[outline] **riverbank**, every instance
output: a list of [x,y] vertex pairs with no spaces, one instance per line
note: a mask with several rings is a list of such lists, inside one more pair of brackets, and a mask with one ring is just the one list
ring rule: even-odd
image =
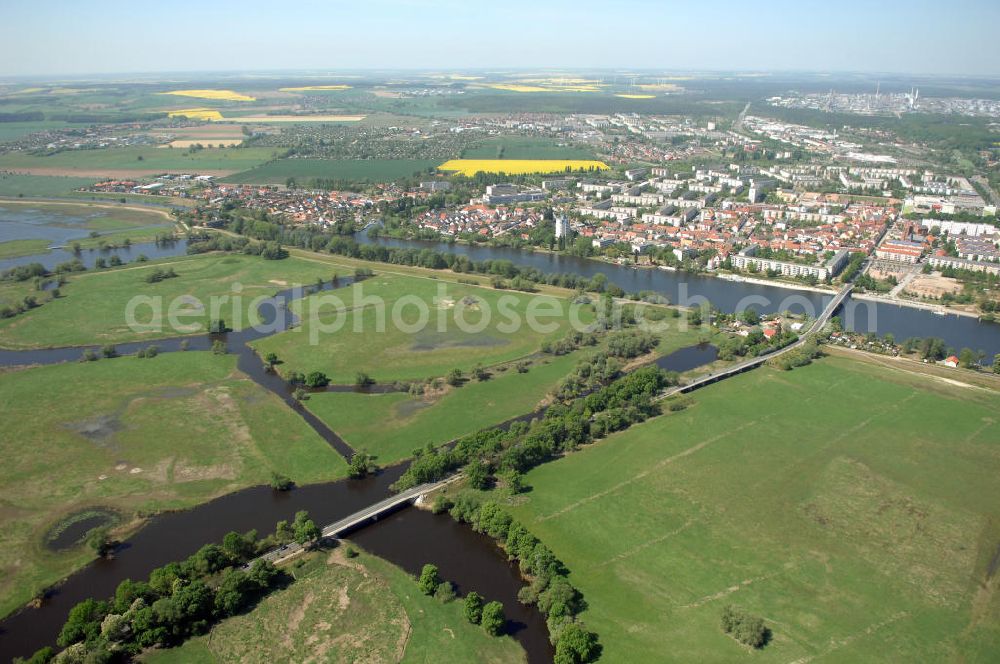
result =
[[879,303],[895,305],[913,308],[931,312],[935,314],[944,316],[951,315],[960,316],[980,320],[980,315],[975,313],[949,308],[939,305],[910,300],[894,298],[868,293],[860,293],[856,291],[852,294],[852,299],[871,301]]

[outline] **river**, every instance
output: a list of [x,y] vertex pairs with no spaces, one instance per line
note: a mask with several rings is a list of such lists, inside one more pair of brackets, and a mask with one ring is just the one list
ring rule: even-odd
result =
[[[53,642],[71,606],[85,598],[110,596],[120,580],[145,578],[153,568],[189,556],[206,543],[219,541],[229,530],[270,532],[279,519],[290,519],[298,509],[306,509],[318,523],[331,523],[385,497],[405,466],[396,466],[364,480],[347,480],[297,488],[284,494],[262,486],[237,492],[192,509],[154,517],[125,544],[113,560],[98,560],[86,566],[52,591],[40,609],[25,609],[0,622],[0,660],[28,655],[36,649]],[[463,593],[472,590],[504,603],[511,631],[526,650],[530,662],[550,661],[553,654],[541,614],[516,602],[516,593],[524,583],[499,549],[489,539],[458,523],[408,508],[351,535],[367,549],[416,574],[424,563],[434,563]],[[649,269],[634,269],[580,258],[509,249],[383,239],[373,240],[359,235],[359,241],[446,250],[467,255],[473,260],[502,259],[552,272],[564,272],[592,276],[600,272],[627,291],[653,290],[682,305],[699,295],[723,310],[734,311],[749,305],[762,312],[790,310],[818,314],[828,296],[820,293],[720,280],[713,277]],[[848,301],[844,319],[851,329],[893,334],[899,339],[914,336],[938,336],[957,348],[965,346],[991,354],[1000,353],[1000,326],[955,316],[940,317],[923,310],[866,302],[857,307]],[[287,383],[267,369],[247,344],[265,334],[253,329],[220,335],[206,335],[117,345],[124,355],[154,343],[164,352],[180,351],[185,340],[191,350],[208,350],[215,340],[223,340],[238,357],[239,368],[298,412],[328,442],[347,457],[353,452],[347,444],[295,400]],[[28,351],[0,351],[0,366],[34,363],[45,364],[78,360],[82,347]],[[682,372],[715,359],[715,349],[709,345],[684,349],[661,361],[661,366]],[[301,291],[282,291],[262,306],[262,319],[273,321]],[[143,253],[152,258],[184,254],[184,241],[153,251],[141,244],[130,248],[134,256]],[[15,259],[21,264],[52,255]],[[288,314],[281,319],[286,327],[293,322]],[[0,270],[11,266],[2,260]],[[338,287],[351,282],[343,278]]]

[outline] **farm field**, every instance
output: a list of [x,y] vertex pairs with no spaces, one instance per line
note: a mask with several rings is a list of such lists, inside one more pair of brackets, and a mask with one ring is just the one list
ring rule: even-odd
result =
[[419,593],[416,580],[394,565],[364,552],[353,558],[346,557],[341,548],[330,552],[316,552],[301,563],[293,563],[286,568],[297,580],[287,588],[273,593],[249,613],[223,621],[208,635],[193,639],[176,649],[152,651],[141,660],[148,664],[219,663],[295,661],[390,662],[416,663],[477,661],[489,664],[524,662],[524,651],[511,637],[494,638],[464,618],[461,600],[444,603]]
[[224,101],[256,101],[255,97],[250,96],[227,89],[188,89],[166,92],[160,94],[203,99],[217,100]]
[[70,126],[70,123],[62,121],[42,120],[40,121],[16,122],[4,122],[0,123],[0,143],[9,141],[13,141],[29,134],[38,132],[64,128]]
[[[537,352],[543,340],[563,337],[569,329],[568,317],[569,301],[550,296],[503,291],[429,279],[382,273],[376,267],[376,275],[359,286],[308,297],[290,306],[303,319],[299,327],[253,343],[259,355],[274,352],[283,363],[277,368],[281,373],[323,371],[336,383],[353,383],[357,372],[366,372],[377,381],[418,380],[443,376],[456,367],[467,373],[478,364],[485,366],[516,359]],[[527,324],[511,326],[509,316],[497,307],[502,296],[506,300],[504,309],[524,322],[528,301],[537,300],[541,309],[562,308],[562,316],[539,317],[539,321],[551,326],[551,331],[531,330]],[[345,309],[339,314],[334,303],[318,305],[332,295],[341,299]],[[417,326],[421,316],[414,299],[424,304],[427,315],[427,325]],[[464,317],[468,329],[478,326],[482,331],[462,331],[456,315]],[[401,325],[393,324],[393,307],[409,301],[398,309]],[[376,302],[385,303],[380,317]],[[365,303],[358,310],[359,296]],[[586,320],[587,312],[581,311],[581,319]],[[343,327],[335,330],[338,318]]]
[[482,159],[486,160],[497,159],[577,159],[592,160],[596,157],[593,152],[583,147],[562,144],[554,140],[522,137],[506,137],[499,139],[491,139],[462,151],[461,159]]
[[304,184],[313,179],[322,179],[364,181],[386,181],[408,176],[434,168],[437,163],[433,160],[334,160],[311,159],[280,159],[246,171],[228,176],[223,180],[234,183],[271,184],[285,184],[290,177]]
[[268,482],[272,471],[282,472],[302,484],[344,476],[347,465],[312,429],[278,399],[235,371],[236,358],[203,352],[163,354],[151,359],[123,358],[40,367],[0,373],[0,417],[5,422],[0,451],[6,461],[0,472],[0,610],[4,615],[29,600],[39,589],[58,580],[93,557],[93,552],[80,544],[57,552],[46,545],[47,536],[77,515],[92,510],[116,512],[127,523],[138,513],[191,506],[237,489]]
[[[242,286],[240,302],[228,301],[221,304],[219,314],[231,328],[238,330],[257,320],[250,318],[251,304],[255,298],[268,296],[296,284],[313,284],[318,276],[329,280],[333,272],[331,267],[296,258],[270,261],[254,256],[232,255],[228,256],[204,255],[139,264],[131,264],[118,268],[74,274],[61,289],[61,297],[16,317],[0,321],[0,346],[10,348],[29,348],[126,342],[178,336],[184,332],[173,330],[167,320],[170,303],[181,296],[197,298],[204,306],[200,314],[180,317],[180,322],[197,326],[204,333],[211,318],[210,301],[213,296],[234,296],[233,284]],[[136,308],[136,320],[148,326],[150,331],[134,331],[126,324],[125,313],[128,302],[137,295],[163,299],[158,317],[149,305]],[[179,276],[154,283],[146,283],[145,276],[157,269],[172,267]]]
[[480,172],[491,173],[504,173],[509,175],[530,174],[543,174],[603,170],[611,168],[602,161],[578,159],[451,159],[438,166],[438,170],[446,172],[453,172],[470,177]]
[[13,197],[50,197],[70,195],[74,190],[91,185],[95,182],[94,178],[71,177],[0,173],[0,196]]
[[[605,662],[660,662],[666,656],[677,661],[735,661],[750,657],[759,662],[991,661],[1000,647],[1000,597],[995,565],[1000,533],[999,393],[892,367],[829,356],[791,373],[762,368],[695,392],[692,407],[659,417],[528,473],[526,481],[534,489],[510,511],[563,559],[590,606],[582,619],[600,634]],[[751,654],[719,629],[721,611],[731,603],[763,618],[773,635],[765,647]]]
[[447,389],[443,394],[427,397],[415,397],[405,393],[373,394],[327,392],[312,394],[306,404],[309,409],[340,435],[356,450],[375,455],[379,463],[384,465],[409,457],[414,449],[430,444],[439,445],[469,433],[533,411],[564,376],[568,374],[585,355],[578,352],[557,357],[543,356],[534,361],[527,374],[518,373],[515,368],[509,368],[482,382],[472,380],[460,387]]
[[13,153],[0,154],[0,170],[5,169],[40,175],[112,176],[126,174],[138,175],[171,172],[227,174],[248,169],[275,157],[277,153],[269,148],[229,148],[186,153],[180,150],[166,150],[153,147],[125,147],[96,150],[82,150],[66,151],[47,156]]

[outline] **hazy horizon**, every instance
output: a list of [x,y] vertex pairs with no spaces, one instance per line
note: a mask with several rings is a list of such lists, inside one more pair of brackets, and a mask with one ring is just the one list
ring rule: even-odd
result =
[[1000,76],[1000,43],[991,32],[1000,21],[1000,4],[979,0],[958,0],[945,7],[927,0],[883,3],[879,6],[848,0],[830,8],[803,8],[800,3],[777,0],[753,8],[728,0],[705,7],[648,0],[624,0],[614,5],[557,0],[543,4],[514,0],[501,5],[479,6],[455,1],[373,0],[362,6],[337,6],[312,0],[296,3],[296,11],[272,11],[273,5],[255,1],[199,4],[184,0],[169,5],[144,7],[140,16],[133,5],[117,0],[78,5],[62,0],[43,4],[12,0],[0,12],[0,77],[58,77],[255,72],[392,70],[396,71],[515,70],[558,69],[608,71],[618,69],[699,72],[849,73],[987,77]]

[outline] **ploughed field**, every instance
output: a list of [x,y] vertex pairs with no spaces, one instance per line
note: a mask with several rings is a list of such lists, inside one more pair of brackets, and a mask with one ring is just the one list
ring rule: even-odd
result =
[[1000,545],[1000,455],[1000,394],[890,367],[831,357],[787,373],[765,367],[695,392],[689,408],[660,416],[530,472],[525,480],[533,488],[512,512],[565,562],[590,606],[581,618],[600,635],[606,662],[733,661],[751,654],[719,628],[723,607],[733,603],[764,619],[772,633],[770,642],[752,657],[767,662],[852,661],[991,661],[1000,647],[1000,601],[996,562]]

